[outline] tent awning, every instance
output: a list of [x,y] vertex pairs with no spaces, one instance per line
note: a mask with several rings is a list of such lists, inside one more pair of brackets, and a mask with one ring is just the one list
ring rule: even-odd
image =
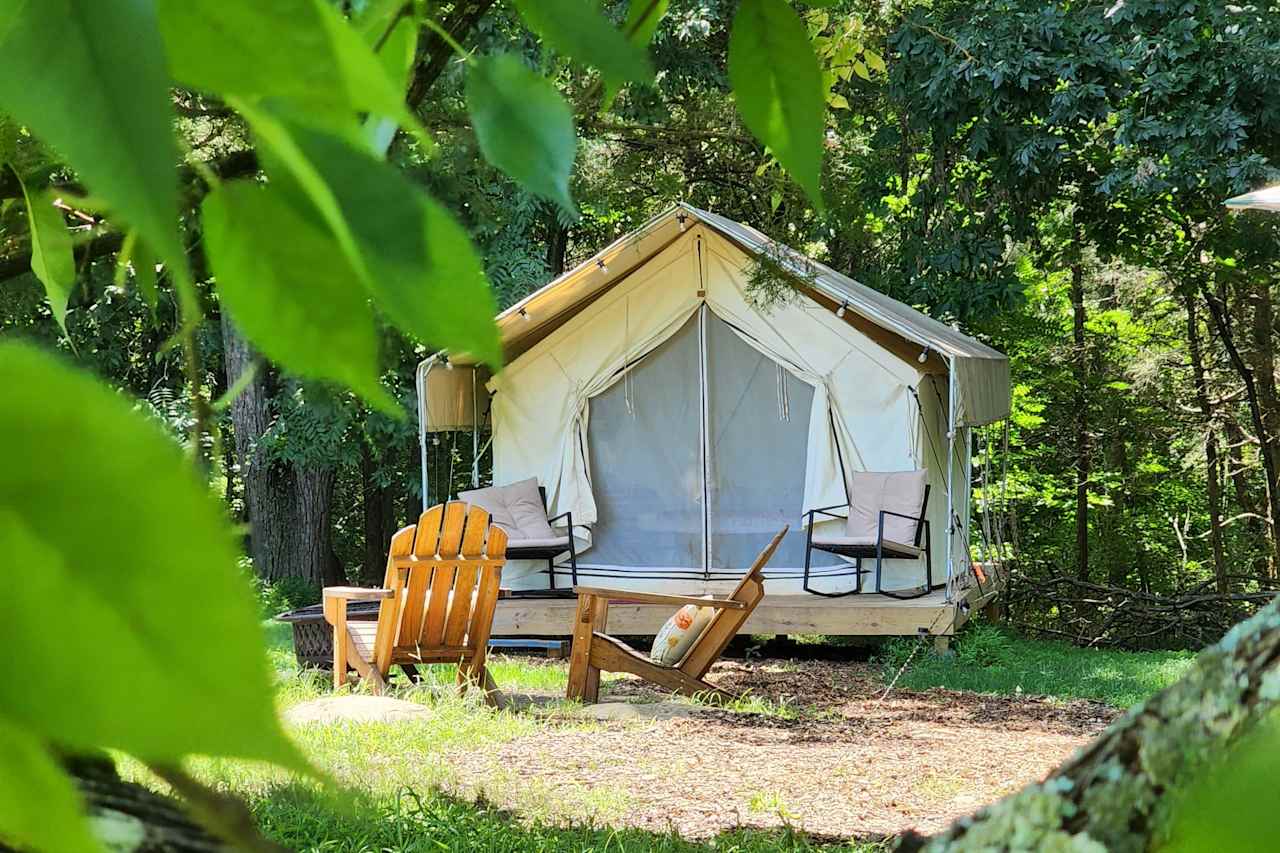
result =
[[[840,311],[849,323],[882,330],[888,339],[886,346],[902,358],[917,358],[927,367],[932,363],[953,369],[959,393],[958,422],[973,427],[1007,418],[1010,410],[1009,364],[1006,355],[894,299],[774,241],[756,229],[683,203],[673,206],[579,265],[499,314],[497,321],[507,361],[519,356],[677,240],[695,223],[701,223],[754,256],[766,256],[795,274],[797,283],[833,311]],[[466,356],[457,356],[455,363],[468,363]]]

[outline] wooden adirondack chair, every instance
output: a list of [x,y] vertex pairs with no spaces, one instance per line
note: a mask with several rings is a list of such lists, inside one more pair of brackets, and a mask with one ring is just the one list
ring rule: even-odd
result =
[[[729,597],[719,598],[658,594],[576,586],[578,600],[569,670],[568,698],[590,703],[598,701],[600,671],[628,672],[683,695],[710,694],[726,698],[730,694],[702,680],[764,596],[762,570],[788,531],[785,526],[760,553]],[[715,607],[717,611],[703,632],[676,665],[669,666],[657,663],[606,633],[609,604],[611,600],[663,604],[677,607],[688,604]]]
[[[471,681],[480,685],[488,702],[497,703],[496,687],[484,664],[496,605],[508,534],[492,523],[486,510],[455,501],[425,510],[417,524],[405,527],[392,537],[383,588],[328,587],[323,592],[325,618],[334,628],[334,686],[346,683],[348,665],[370,681],[375,695],[384,693],[390,666],[457,662],[459,686],[464,692]],[[347,602],[381,600],[377,622],[347,621]]]

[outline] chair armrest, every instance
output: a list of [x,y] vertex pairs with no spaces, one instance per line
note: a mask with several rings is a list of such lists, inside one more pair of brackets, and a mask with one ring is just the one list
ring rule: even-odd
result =
[[618,601],[623,601],[682,606],[689,604],[725,609],[745,609],[745,603],[732,599],[664,594],[579,586],[573,589],[578,596],[590,595]]
[[[817,508],[809,510],[806,514],[812,519],[813,516],[819,514],[832,518],[841,519],[847,519],[847,511],[849,508],[849,504],[840,504],[827,507]],[[831,511],[837,509],[842,509],[846,510],[846,515],[841,515]]]
[[918,546],[923,525],[928,523],[923,515],[919,516],[914,516],[883,509],[879,511],[880,530],[883,531],[883,522],[885,516],[892,516],[916,522],[916,532],[913,538],[913,544]]
[[556,522],[564,519],[566,522],[564,526],[570,531],[570,535],[572,535],[572,530],[576,527],[588,527],[584,524],[574,525],[572,518],[572,511],[565,512],[548,518],[548,525],[556,526]]
[[347,601],[370,601],[391,598],[394,594],[392,590],[383,588],[335,587],[324,587],[322,596],[327,599],[339,599]]

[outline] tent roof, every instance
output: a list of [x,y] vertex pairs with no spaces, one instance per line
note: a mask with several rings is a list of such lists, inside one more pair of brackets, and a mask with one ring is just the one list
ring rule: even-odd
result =
[[[683,203],[669,208],[578,266],[498,314],[497,323],[508,361],[518,357],[700,222],[754,256],[766,255],[795,274],[803,290],[834,312],[843,304],[846,320],[868,332],[882,331],[878,341],[904,359],[924,354],[921,372],[944,372],[948,366],[937,357],[954,363],[962,384],[985,386],[975,394],[965,394],[961,403],[964,421],[973,424],[988,423],[1007,416],[1009,406],[1008,361],[1005,355],[925,314],[774,241],[756,229]],[[454,357],[458,363],[470,363],[469,357]]]
[[1280,185],[1276,185],[1253,192],[1231,198],[1223,202],[1226,206],[1237,209],[1263,209],[1280,211]]

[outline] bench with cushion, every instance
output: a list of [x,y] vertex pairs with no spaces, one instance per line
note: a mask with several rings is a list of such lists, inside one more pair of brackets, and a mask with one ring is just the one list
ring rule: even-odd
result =
[[[848,477],[849,503],[811,510],[806,514],[808,523],[803,584],[805,591],[821,596],[836,597],[863,592],[863,575],[873,571],[862,567],[863,559],[875,559],[875,592],[893,598],[913,598],[926,594],[933,589],[930,542],[931,534],[929,522],[925,517],[930,489],[925,469],[900,472],[852,472]],[[815,550],[854,559],[857,582],[854,589],[842,592],[821,591],[810,587],[811,554]],[[923,555],[925,563],[925,584],[906,591],[885,590],[882,586],[882,564],[884,559],[918,559]],[[844,533],[815,532],[814,525],[817,516],[845,520]]]
[[[535,478],[530,478],[510,484],[458,492],[458,500],[486,509],[495,523],[509,534],[506,555],[509,560],[521,559],[546,560],[551,589],[555,590],[556,559],[566,555],[572,585],[577,583],[576,549],[572,534],[573,529],[572,512],[567,512],[548,518],[544,492]],[[561,526],[566,530],[563,536],[554,529],[552,525]],[[562,590],[567,595],[572,595],[572,588]]]

